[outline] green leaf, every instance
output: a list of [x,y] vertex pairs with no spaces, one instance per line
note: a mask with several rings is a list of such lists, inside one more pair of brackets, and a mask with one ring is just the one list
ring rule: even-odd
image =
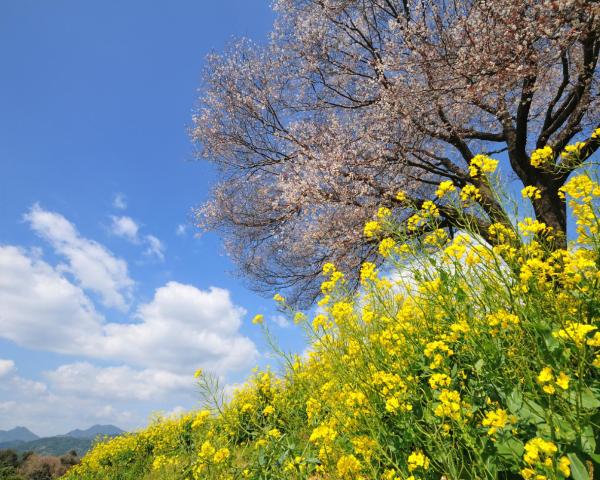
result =
[[582,434],[580,438],[581,447],[582,451],[589,455],[594,455],[596,447],[596,442],[593,431],[592,427],[589,425],[583,429]]
[[543,407],[531,400],[524,399],[521,393],[516,388],[506,399],[507,406],[510,411],[522,421],[535,424],[540,424],[545,422],[545,415]]
[[590,410],[596,409],[600,407],[600,401],[592,390],[588,388],[583,388],[581,395],[581,404],[582,408]]
[[573,480],[590,480],[588,472],[584,464],[575,453],[568,453],[567,455],[571,463],[570,467]]
[[556,435],[559,440],[566,442],[571,443],[575,441],[577,437],[577,433],[571,425],[570,423],[565,420],[560,415],[554,414],[554,422],[556,426]]
[[524,447],[523,443],[519,440],[513,437],[508,437],[507,439],[496,442],[496,449],[499,456],[503,457],[507,460],[514,459],[515,456],[519,458],[523,455]]
[[552,352],[554,351],[561,346],[561,343],[549,332],[545,334],[544,335],[544,341],[549,351]]
[[580,397],[578,391],[574,389],[569,391],[566,396],[569,402],[573,405],[577,405],[579,399],[582,408],[588,410],[594,410],[600,407],[600,401],[594,391],[586,387],[583,387]]

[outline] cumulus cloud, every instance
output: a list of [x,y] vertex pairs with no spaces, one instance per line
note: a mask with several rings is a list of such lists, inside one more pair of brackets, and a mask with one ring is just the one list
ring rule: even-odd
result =
[[172,370],[192,372],[199,367],[221,373],[246,367],[256,359],[257,351],[254,342],[238,333],[245,310],[233,304],[228,290],[212,287],[206,292],[193,286],[171,281],[157,290],[152,301],[139,307],[135,316],[139,323],[112,323],[105,326],[105,334],[100,340],[103,354],[115,358],[121,358],[137,364],[157,368],[167,368]]
[[12,246],[0,246],[0,317],[0,335],[20,345],[41,350],[49,350],[61,353],[76,353],[89,337],[100,335],[102,318],[96,311],[92,303],[80,288],[72,283],[59,272],[44,261],[29,256],[25,250]]
[[[114,424],[125,429],[132,429],[140,427],[146,423],[148,417],[153,410],[164,408],[160,402],[147,404],[138,402],[115,401],[109,400],[105,397],[101,398],[82,397],[75,394],[47,391],[36,392],[19,390],[10,385],[9,389],[0,384],[0,393],[3,399],[0,403],[0,428],[9,429],[19,425],[27,426],[35,433],[41,436],[48,436],[62,434],[76,428],[86,428],[95,424]],[[171,398],[167,405],[172,403],[175,399]]]
[[111,216],[111,225],[110,229],[113,234],[117,236],[122,237],[134,243],[138,243],[139,239],[138,235],[139,227],[137,223],[130,217],[126,216]]
[[3,308],[0,314],[0,336],[26,347],[61,353],[113,360],[132,362],[140,367],[191,373],[200,367],[223,373],[242,368],[255,360],[257,353],[254,343],[238,332],[245,310],[233,303],[227,290],[213,287],[206,291],[185,284],[170,282],[157,289],[152,300],[138,307],[129,323],[108,323],[79,286],[72,283],[59,271],[40,259],[30,258],[25,251],[13,246],[2,246],[0,250],[0,304]]
[[196,401],[192,376],[177,375],[170,372],[147,369],[135,369],[126,366],[112,367],[97,367],[85,361],[63,365],[53,370],[42,373],[45,383],[20,376],[13,360],[0,360],[0,364],[9,367],[0,381],[0,428],[7,429],[19,425],[27,426],[40,436],[62,434],[75,428],[85,428],[98,423],[113,423],[125,429],[133,429],[143,426],[155,412],[175,409],[180,410],[193,408]]
[[114,207],[121,210],[125,210],[127,207],[127,203],[126,196],[122,193],[116,193],[113,198],[113,203],[112,201],[113,207]]
[[56,252],[67,259],[67,264],[60,267],[74,276],[81,287],[99,294],[104,305],[125,311],[131,299],[134,283],[129,276],[126,262],[122,259],[116,257],[105,247],[94,241],[81,236],[73,224],[60,214],[44,210],[36,203],[25,216],[25,219],[39,236],[50,243]]
[[[233,302],[228,290],[214,287],[204,290],[188,284],[170,282],[156,289],[151,299],[139,305],[117,321],[109,321],[93,302],[119,298],[130,300],[127,285],[134,284],[126,274],[128,265],[98,243],[82,237],[73,224],[59,214],[46,211],[36,204],[25,217],[38,235],[48,241],[58,255],[66,258],[67,264],[52,265],[45,260],[40,249],[27,249],[10,245],[0,245],[0,336],[24,348],[76,356],[77,360],[43,373],[43,381],[20,377],[13,361],[0,358],[0,428],[20,425],[35,426],[35,432],[54,434],[96,423],[114,423],[127,429],[143,425],[152,411],[170,411],[174,405],[192,407],[196,400],[193,372],[200,367],[224,378],[234,372],[248,369],[259,358],[255,344],[240,332],[245,310]],[[87,296],[90,291],[100,293],[99,298]],[[95,262],[107,266],[91,268]],[[107,277],[115,280],[102,282]]]
[[195,383],[193,376],[177,374],[164,370],[142,369],[134,369],[128,366],[99,367],[87,362],[78,362],[63,365],[54,370],[45,372],[44,375],[55,391],[71,393],[81,397],[101,398],[111,400],[147,400],[165,398],[175,392],[182,392],[193,393]]

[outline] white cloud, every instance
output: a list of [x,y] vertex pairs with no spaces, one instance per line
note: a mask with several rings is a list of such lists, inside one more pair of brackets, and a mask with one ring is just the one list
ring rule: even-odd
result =
[[40,259],[30,258],[25,251],[13,246],[0,246],[0,316],[0,336],[27,347],[64,353],[76,353],[90,336],[101,334],[102,317],[97,313],[93,305],[81,289],[67,280],[62,274]]
[[139,239],[138,235],[139,227],[137,223],[130,217],[126,216],[111,216],[112,223],[110,228],[112,233],[117,236],[122,237],[134,243],[138,243]]
[[[0,336],[26,348],[75,356],[82,358],[44,373],[44,382],[20,377],[12,360],[0,359],[0,428],[11,428],[17,425],[31,426],[37,434],[56,434],[98,423],[113,423],[126,429],[143,425],[152,411],[172,411],[175,404],[190,409],[197,402],[193,372],[199,368],[212,372],[224,379],[233,372],[247,370],[259,358],[255,344],[239,332],[246,311],[232,302],[229,291],[214,287],[204,290],[177,282],[170,282],[155,290],[153,298],[139,306],[128,316],[109,322],[86,293],[86,289],[99,293],[102,301],[120,295],[123,301],[131,299],[127,288],[118,288],[123,282],[102,282],[97,279],[114,276],[130,286],[134,282],[126,275],[127,265],[98,243],[82,237],[74,226],[61,215],[43,210],[36,204],[25,217],[40,236],[49,242],[59,255],[66,257],[67,264],[52,265],[43,259],[41,249],[26,249],[9,245],[0,245]],[[93,359],[108,363],[113,366],[95,365]],[[90,264],[109,264],[96,270]],[[119,261],[123,268],[112,269]]]
[[139,234],[140,226],[130,216],[111,216],[111,222],[110,231],[115,235],[123,238],[134,244],[139,244],[143,242],[146,246],[143,254],[149,257],[154,257],[160,261],[164,261],[164,252],[165,248],[163,243],[156,236],[148,234],[141,238]]
[[123,193],[116,193],[113,198],[113,207],[118,208],[116,209],[124,210],[127,208],[127,204],[126,197]]
[[98,367],[86,362],[78,362],[70,364],[63,365],[52,371],[46,371],[44,375],[56,391],[71,393],[81,397],[102,398],[112,400],[148,400],[168,397],[174,392],[184,392],[193,393],[195,384],[193,376],[177,374],[164,370],[143,369],[137,370],[128,366],[106,367]]
[[183,224],[179,224],[176,229],[176,235],[180,236],[184,236],[186,233],[187,229],[187,225]]
[[18,395],[38,395],[43,394],[47,391],[47,387],[44,383],[23,378],[17,374],[17,370],[14,361],[10,360],[0,360],[0,368],[4,365],[5,369],[1,376],[4,378],[0,384],[0,393],[4,393],[8,391]]
[[278,326],[281,328],[286,328],[290,326],[290,321],[283,315],[279,314],[271,317],[271,321],[272,321]]
[[162,415],[164,418],[177,418],[184,414],[188,411],[184,406],[178,405],[166,412]]
[[105,306],[117,308],[122,311],[126,310],[131,299],[134,283],[129,276],[126,262],[114,256],[110,251],[100,244],[81,236],[73,224],[60,214],[44,210],[36,203],[25,216],[35,232],[41,237],[50,243],[56,252],[67,259],[68,265],[61,267],[76,278],[81,287],[99,294]]
[[[253,363],[257,356],[256,348],[253,342],[239,333],[242,318],[246,313],[244,309],[233,304],[228,290],[212,287],[206,292],[193,286],[174,282],[170,282],[157,290],[152,301],[139,307],[136,313],[137,323],[112,323],[105,326],[105,334],[98,347],[106,356],[127,360],[136,364],[153,368],[192,373],[199,367],[220,373],[241,369]],[[96,348],[91,346],[92,352]]]
[[75,428],[85,428],[98,423],[111,423],[125,429],[133,429],[143,426],[154,412],[173,409],[173,405],[189,410],[196,402],[192,376],[185,377],[162,371],[138,370],[127,367],[97,367],[85,362],[81,362],[61,366],[54,370],[42,373],[48,381],[48,384],[18,376],[15,365],[0,383],[0,429],[9,429],[19,425],[27,426],[40,436],[62,434]]
[[164,250],[165,248],[163,243],[156,237],[152,235],[146,235],[145,240],[147,244],[147,248],[144,253],[148,256],[152,257],[156,257],[158,260],[163,261],[164,259]]
[[10,360],[2,359],[0,359],[0,378],[3,377],[7,376],[7,375],[15,370],[15,366],[14,361]]
[[227,290],[215,288],[204,291],[190,285],[170,282],[156,290],[154,298],[148,303],[139,306],[129,323],[107,323],[81,289],[42,260],[29,258],[25,251],[13,246],[0,246],[0,335],[22,346],[47,351],[120,361],[132,362],[141,367],[191,374],[200,367],[222,373],[243,368],[254,361],[257,355],[255,343],[238,333],[245,310],[233,304]]

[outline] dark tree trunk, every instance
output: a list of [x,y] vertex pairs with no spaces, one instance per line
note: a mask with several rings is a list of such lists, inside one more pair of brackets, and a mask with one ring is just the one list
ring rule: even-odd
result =
[[541,198],[533,201],[534,212],[537,219],[553,229],[553,239],[547,243],[553,249],[567,248],[567,219],[566,204],[558,195],[558,189],[540,186],[541,194]]

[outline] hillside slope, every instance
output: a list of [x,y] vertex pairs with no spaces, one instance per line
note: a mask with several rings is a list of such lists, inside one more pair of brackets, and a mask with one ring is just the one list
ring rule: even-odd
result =
[[[319,311],[311,320],[290,310],[280,296],[275,299],[304,328],[311,344],[306,357],[284,356],[280,373],[258,372],[224,405],[157,422],[137,434],[127,434],[96,446],[65,478],[69,480],[282,479],[400,480],[479,479],[562,479],[587,480],[599,472],[600,410],[600,186],[585,174],[571,179],[564,189],[579,228],[577,241],[567,250],[547,250],[553,231],[532,219],[523,219],[514,231],[505,225],[493,224],[489,233],[498,239],[494,247],[463,231],[451,238],[439,226],[432,206],[416,211],[431,232],[421,242],[410,238],[383,207],[365,231],[379,233],[379,252],[388,259],[389,270],[382,276],[373,263],[361,266],[361,294],[355,294],[346,284],[343,273],[326,263]],[[209,392],[216,382],[208,375],[199,375],[202,391]]]
[[57,437],[38,438],[38,439],[26,442],[21,441],[5,442],[0,443],[0,450],[7,449],[11,449],[17,452],[22,453],[30,451],[42,455],[60,456],[72,450],[76,451],[79,456],[83,455],[92,447],[93,439],[89,438],[77,438],[65,436],[55,436]]

